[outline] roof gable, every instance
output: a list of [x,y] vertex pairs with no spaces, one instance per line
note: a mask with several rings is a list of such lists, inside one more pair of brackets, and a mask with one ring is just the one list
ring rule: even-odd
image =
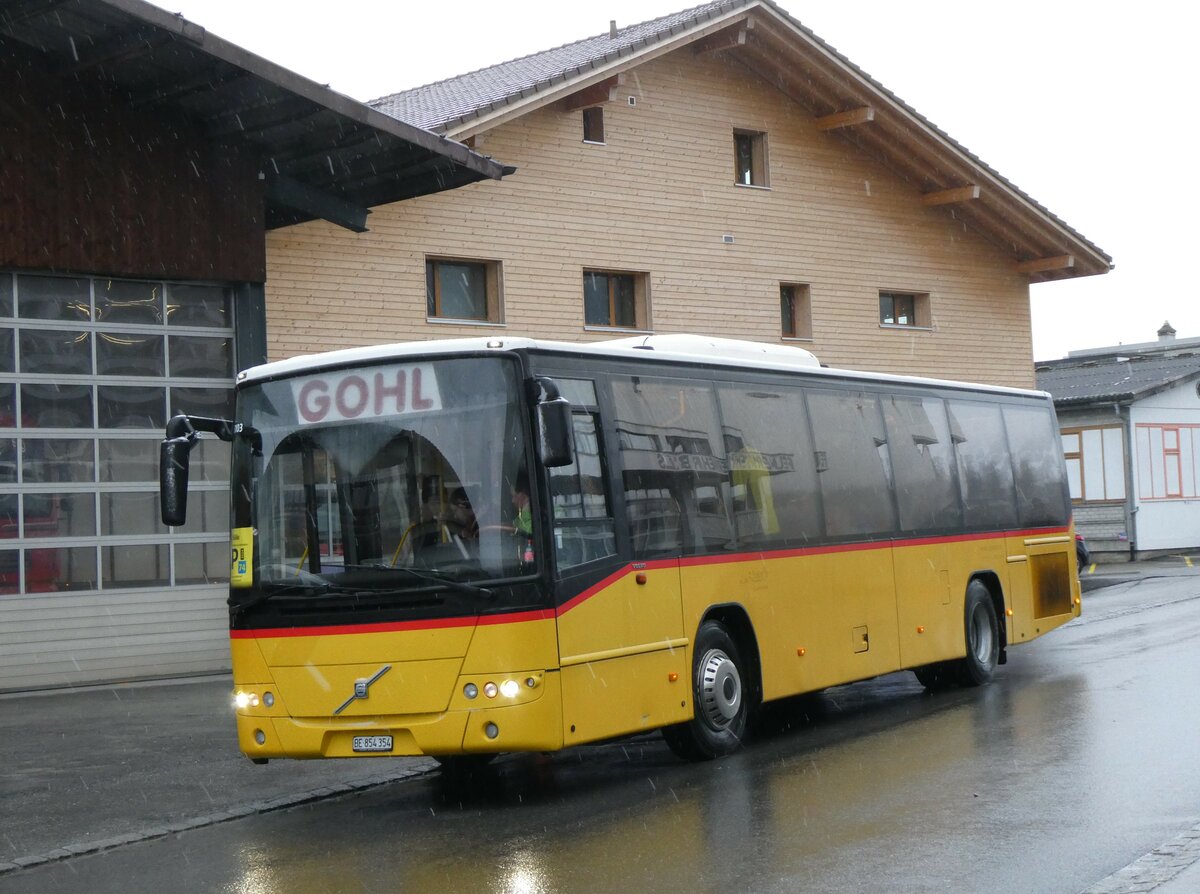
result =
[[660,55],[688,46],[714,48],[792,100],[832,137],[850,143],[912,185],[922,205],[940,206],[1014,259],[1015,270],[1035,282],[1104,273],[1111,269],[1111,257],[1000,175],[770,0],[718,0],[687,10],[455,77],[374,100],[369,104],[382,112],[461,140],[548,105],[616,82],[615,77]]

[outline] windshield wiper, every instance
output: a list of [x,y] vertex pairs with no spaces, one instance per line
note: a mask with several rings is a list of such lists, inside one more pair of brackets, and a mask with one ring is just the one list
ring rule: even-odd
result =
[[[440,573],[435,569],[427,571],[419,571],[412,568],[381,563],[369,563],[365,564],[347,564],[341,567],[348,569],[364,569],[403,573],[417,580],[470,595],[490,598],[494,595],[491,590],[455,579]],[[365,593],[374,592],[363,589]]]
[[252,598],[246,601],[235,601],[232,596],[227,601],[238,613],[243,612],[255,607],[277,596],[286,597],[304,596],[308,598],[326,595],[335,587],[329,582],[315,576],[299,583],[270,581],[260,585],[260,592]]

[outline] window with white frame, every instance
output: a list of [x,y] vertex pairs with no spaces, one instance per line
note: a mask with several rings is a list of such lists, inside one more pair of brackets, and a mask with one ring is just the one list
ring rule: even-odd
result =
[[1117,426],[1064,429],[1061,434],[1062,444],[1068,475],[1071,499],[1078,502],[1100,502],[1121,501],[1125,499],[1124,446],[1121,427]]

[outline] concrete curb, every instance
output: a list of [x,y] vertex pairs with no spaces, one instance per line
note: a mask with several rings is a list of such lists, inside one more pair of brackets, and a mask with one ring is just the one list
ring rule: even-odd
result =
[[1170,882],[1200,861],[1200,825],[1196,825],[1178,836],[1144,855],[1137,860],[1079,894],[1141,894],[1152,891]]
[[40,854],[19,857],[7,862],[0,862],[0,877],[10,873],[107,851],[128,845],[162,838],[179,833],[208,827],[253,815],[279,811],[304,804],[337,798],[347,794],[364,791],[406,779],[428,775],[437,768],[432,759],[426,766],[409,768],[362,779],[355,782],[327,786],[303,792],[231,807],[209,814],[104,839],[69,845]]

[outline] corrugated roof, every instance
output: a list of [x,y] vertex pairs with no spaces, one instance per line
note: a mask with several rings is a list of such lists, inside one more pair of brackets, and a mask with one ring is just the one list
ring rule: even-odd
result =
[[1124,402],[1141,399],[1168,388],[1200,378],[1200,354],[1187,354],[1170,357],[1111,357],[1085,361],[1075,360],[1054,361],[1040,366],[1036,370],[1037,387],[1050,393],[1057,405],[1089,403]]

